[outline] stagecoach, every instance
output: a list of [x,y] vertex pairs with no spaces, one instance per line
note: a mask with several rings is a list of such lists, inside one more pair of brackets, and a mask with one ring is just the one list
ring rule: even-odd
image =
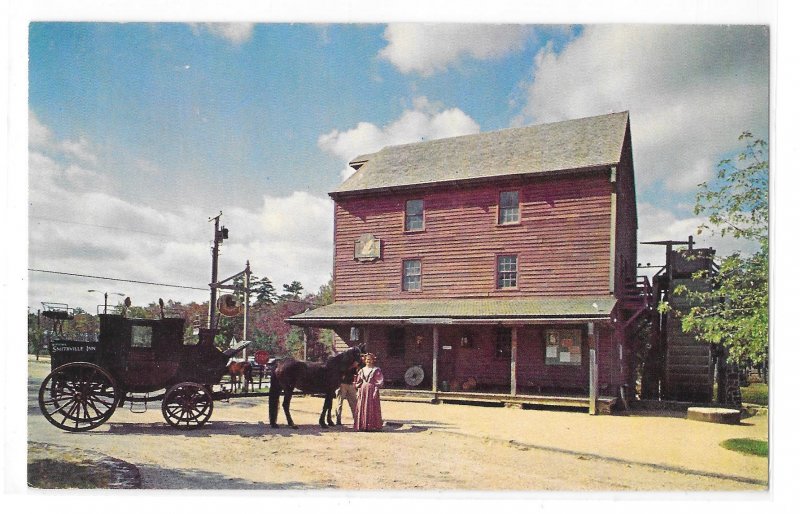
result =
[[[224,351],[217,349],[213,343],[217,329],[197,327],[197,336],[185,337],[186,320],[166,314],[163,305],[158,319],[140,319],[127,317],[124,312],[99,314],[99,336],[96,342],[90,342],[53,338],[48,345],[51,361],[51,371],[40,386],[38,398],[40,409],[50,423],[63,430],[77,432],[91,430],[105,423],[118,407],[129,404],[132,409],[146,409],[148,402],[161,402],[161,411],[168,424],[178,429],[187,430],[203,426],[212,414],[214,401],[230,397],[230,392],[221,387],[221,380],[228,371],[228,361],[243,350],[250,342],[244,341]],[[63,304],[47,304],[43,314],[53,320],[55,334],[60,333],[60,324],[73,317],[72,309]]]

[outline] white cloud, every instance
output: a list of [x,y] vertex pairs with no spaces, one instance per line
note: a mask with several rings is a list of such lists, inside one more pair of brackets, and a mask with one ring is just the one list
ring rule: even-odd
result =
[[734,147],[741,131],[749,130],[765,138],[768,130],[769,56],[767,28],[750,26],[722,26],[595,25],[586,27],[582,35],[570,42],[557,54],[550,46],[542,49],[535,59],[532,81],[527,89],[527,103],[518,122],[533,123],[556,121],[625,110],[631,111],[634,158],[639,186],[648,186],[660,181],[670,190],[680,192],[689,190],[710,177],[720,156]]
[[59,156],[64,156],[72,159],[76,159],[86,164],[96,164],[98,159],[92,149],[92,146],[86,137],[82,135],[73,140],[66,140],[56,141],[52,130],[41,122],[31,110],[28,114],[29,122],[29,148],[52,155]]
[[388,25],[384,33],[384,38],[389,44],[378,53],[380,57],[389,61],[403,73],[415,72],[427,76],[446,69],[468,57],[480,60],[495,59],[522,49],[531,31],[530,27],[515,25],[443,24],[394,23]]
[[[752,253],[758,250],[757,244],[728,237],[723,238],[706,230],[699,234],[697,230],[700,225],[708,222],[706,218],[693,215],[679,208],[675,211],[661,208],[645,202],[639,202],[638,257],[637,262],[644,264],[651,264],[655,266],[661,266],[665,264],[665,246],[659,245],[645,245],[640,243],[651,241],[679,240],[684,242],[692,235],[698,248],[714,248],[719,256],[729,255],[735,251],[740,251],[744,253]],[[649,269],[647,274],[654,274],[658,269]]]
[[85,136],[80,136],[77,140],[71,141],[62,141],[59,145],[59,149],[65,153],[83,162],[93,164],[97,164],[97,157],[91,150],[91,146],[90,144]]
[[29,110],[28,115],[29,147],[33,149],[40,149],[48,147],[51,143],[53,137],[52,132],[48,127],[41,123],[33,112]]
[[[53,158],[33,148],[53,150],[63,147],[49,128],[31,116],[29,162],[29,229],[28,252],[29,268],[204,288],[210,282],[212,225],[199,206],[185,204],[167,210],[129,200],[104,187],[103,177],[89,167],[83,167],[74,151]],[[308,292],[314,292],[329,279],[332,269],[333,212],[331,200],[325,196],[318,197],[305,192],[296,192],[284,197],[264,197],[262,205],[254,210],[223,204],[222,224],[228,228],[230,236],[220,247],[219,278],[225,278],[241,271],[249,260],[254,275],[269,277],[280,291],[281,285],[298,279]],[[93,311],[102,298],[88,289],[118,292],[131,296],[135,305],[145,305],[161,298],[187,302],[208,300],[208,292],[204,291],[31,272],[28,293],[29,306],[36,310],[42,301],[63,302]]]
[[202,23],[193,25],[197,33],[197,28],[203,28],[213,35],[229,41],[235,44],[241,44],[251,39],[255,23]]
[[[345,131],[334,130],[319,137],[318,146],[323,150],[341,159],[346,163],[358,155],[375,152],[386,146],[409,143],[429,139],[437,139],[475,133],[480,130],[478,123],[458,108],[446,109],[442,106],[431,102],[425,97],[418,97],[413,100],[413,108],[404,111],[398,119],[381,128],[369,122],[359,122],[355,128]],[[342,172],[342,178],[346,179],[355,171],[347,166]]]

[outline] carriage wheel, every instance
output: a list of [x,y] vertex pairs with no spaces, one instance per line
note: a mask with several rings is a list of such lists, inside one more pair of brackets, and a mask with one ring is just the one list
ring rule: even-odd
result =
[[170,425],[178,429],[187,430],[198,428],[204,425],[210,417],[213,411],[213,398],[208,388],[200,384],[189,382],[184,382],[171,387],[167,392],[162,402],[162,412],[165,419]]
[[95,364],[80,362],[78,363],[68,363],[58,367],[46,377],[39,389],[39,406],[46,419],[55,426],[66,431],[78,432],[90,430],[99,426],[109,419],[115,410],[117,403],[116,385],[112,377],[104,370]]

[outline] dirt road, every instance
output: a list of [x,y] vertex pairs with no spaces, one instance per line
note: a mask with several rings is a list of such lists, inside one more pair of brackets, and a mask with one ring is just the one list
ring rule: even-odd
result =
[[108,423],[88,433],[65,433],[51,426],[39,412],[35,399],[39,384],[49,370],[49,362],[29,363],[29,441],[97,452],[134,464],[140,470],[143,489],[265,489],[555,491],[693,491],[766,490],[768,477],[768,459],[737,454],[719,447],[721,440],[738,436],[767,440],[767,416],[748,417],[741,425],[727,426],[653,415],[591,416],[584,413],[393,402],[383,402],[386,429],[379,433],[357,433],[348,426],[324,429],[316,425],[321,398],[295,397],[292,414],[301,429],[271,429],[266,422],[266,398],[233,399],[230,403],[217,402],[210,422],[202,429],[183,433],[167,426],[156,403],[140,415],[121,408]]

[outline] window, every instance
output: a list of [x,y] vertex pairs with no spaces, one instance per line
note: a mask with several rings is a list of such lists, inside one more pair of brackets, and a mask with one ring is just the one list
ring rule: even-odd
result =
[[497,331],[497,336],[495,353],[495,357],[500,358],[506,358],[510,360],[512,343],[512,332],[510,328],[499,328]]
[[423,200],[416,199],[418,200],[410,200],[406,201],[405,210],[405,231],[420,231],[424,229],[424,204]]
[[517,255],[506,255],[498,257],[497,268],[497,287],[501,289],[506,288],[517,288]]
[[519,195],[518,191],[509,191],[505,192],[501,192],[500,194],[498,223],[502,225],[518,223],[520,219],[519,208]]
[[420,260],[405,260],[403,263],[403,272],[402,291],[417,291],[421,290],[421,264]]
[[135,348],[152,348],[152,326],[132,325],[132,329],[131,346]]
[[572,365],[577,366],[581,365],[582,360],[582,342],[581,331],[577,329],[561,329],[559,330],[546,330],[545,335],[546,349],[545,364],[550,365]]
[[388,336],[388,351],[387,353],[389,357],[403,357],[405,354],[405,329],[401,327],[394,327],[389,329]]

